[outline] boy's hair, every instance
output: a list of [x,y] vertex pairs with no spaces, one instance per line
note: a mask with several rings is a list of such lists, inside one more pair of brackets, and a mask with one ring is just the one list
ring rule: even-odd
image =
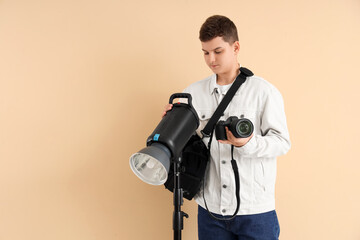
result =
[[224,41],[229,43],[231,44],[238,40],[238,36],[237,29],[234,23],[228,18],[224,16],[219,15],[215,15],[206,19],[206,20],[201,27],[199,34],[199,37],[200,41],[204,42],[209,41],[216,37],[222,37]]

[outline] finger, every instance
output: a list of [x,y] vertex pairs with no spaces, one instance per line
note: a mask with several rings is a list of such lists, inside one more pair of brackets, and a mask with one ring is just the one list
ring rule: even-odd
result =
[[218,140],[219,143],[226,144],[230,144],[232,143],[227,140]]
[[172,107],[172,105],[170,104],[168,104],[164,106],[164,108],[165,112],[171,109]]
[[227,139],[232,142],[233,141],[236,139],[234,135],[232,133],[228,128],[229,127],[225,127],[227,136]]
[[244,145],[243,141],[245,140],[243,138],[239,138],[235,137],[233,133],[226,127],[227,138],[229,142],[229,144],[231,144],[235,146],[240,146]]
[[168,104],[164,106],[164,112],[162,113],[162,117],[164,117],[165,116],[167,112],[171,110],[173,106],[172,104]]

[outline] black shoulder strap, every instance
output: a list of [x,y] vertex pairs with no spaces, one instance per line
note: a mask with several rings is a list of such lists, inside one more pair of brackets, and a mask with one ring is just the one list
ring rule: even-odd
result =
[[[230,89],[228,91],[205,127],[202,131],[203,137],[210,137],[208,144],[208,150],[210,156],[210,149],[211,143],[213,136],[214,131],[213,130],[216,124],[220,117],[223,113],[237,91],[240,87],[246,80],[246,78],[254,74],[248,69],[241,67],[240,69],[240,73],[237,77]],[[240,181],[238,169],[237,164],[233,156],[234,147],[232,144],[231,149],[231,154],[232,158],[231,162],[235,177],[235,181],[236,189],[235,188],[237,203],[236,209],[233,215],[229,217],[219,218],[215,216],[209,211],[205,197],[204,191],[205,187],[205,180],[203,180],[203,198],[205,205],[206,209],[211,217],[215,219],[224,221],[231,220],[236,216],[239,210],[240,206]]]
[[230,88],[227,93],[222,100],[207,124],[201,132],[203,135],[203,137],[210,137],[210,135],[219,119],[232,99],[235,94],[240,87],[246,80],[247,76],[253,76],[253,74],[249,69],[242,67],[240,69],[240,73],[237,77],[233,84]]

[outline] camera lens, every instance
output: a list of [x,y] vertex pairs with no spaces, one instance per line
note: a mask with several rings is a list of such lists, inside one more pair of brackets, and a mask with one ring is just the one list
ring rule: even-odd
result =
[[240,119],[240,121],[238,121],[238,123],[236,127],[236,130],[239,136],[243,138],[249,137],[252,134],[253,130],[253,125],[250,120],[246,119]]
[[242,134],[248,135],[246,134],[248,134],[251,127],[249,124],[250,123],[240,123],[239,126],[239,132]]

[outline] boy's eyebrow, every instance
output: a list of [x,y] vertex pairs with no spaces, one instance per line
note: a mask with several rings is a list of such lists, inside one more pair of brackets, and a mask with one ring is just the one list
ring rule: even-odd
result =
[[[215,51],[222,48],[223,47],[218,47],[214,49],[211,51]],[[207,51],[207,50],[202,49],[202,51],[208,52]]]

